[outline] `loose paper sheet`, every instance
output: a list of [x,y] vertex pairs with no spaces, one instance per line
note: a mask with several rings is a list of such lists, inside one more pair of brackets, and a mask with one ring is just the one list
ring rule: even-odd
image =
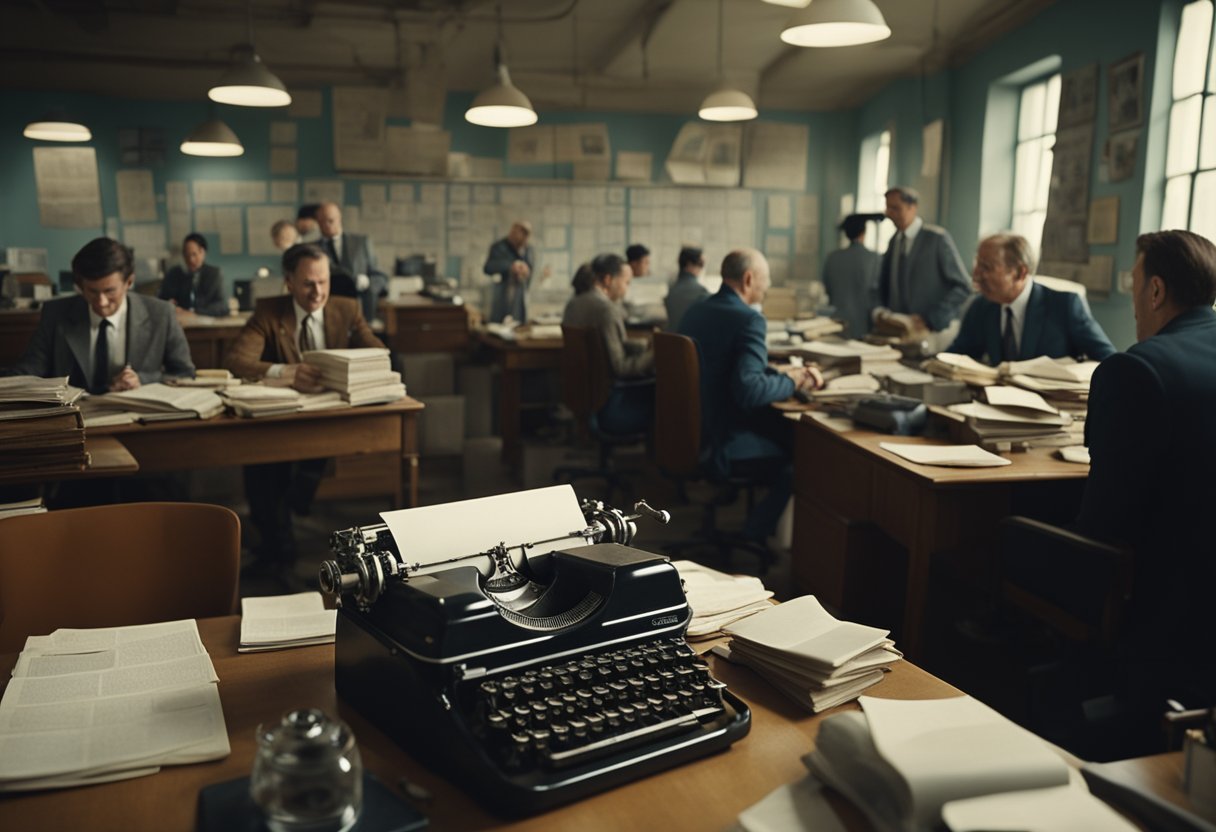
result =
[[268,185],[265,180],[194,180],[193,185],[195,205],[248,204],[263,203],[267,201]]
[[103,224],[96,153],[93,147],[34,147],[33,152],[41,226],[52,228],[81,228],[100,229]]
[[153,176],[151,170],[121,170],[116,173],[116,185],[120,217],[123,222],[154,221],[158,219],[156,200],[153,183]]
[[809,128],[805,125],[799,125],[770,122],[753,122],[750,126],[750,139],[744,171],[744,186],[748,188],[765,188],[777,190],[805,191],[809,145]]
[[134,249],[137,258],[164,258],[167,248],[165,224],[123,224],[123,242]]
[[554,160],[554,151],[555,135],[553,126],[538,125],[527,127],[510,129],[508,133],[508,163],[515,165],[553,164]]
[[615,179],[645,182],[651,181],[651,172],[653,161],[653,155],[649,153],[618,151],[616,157],[616,164]]
[[941,165],[943,145],[943,119],[938,119],[925,125],[922,130],[922,159],[921,176],[931,178],[939,176]]
[[[272,180],[270,183],[270,201],[273,203],[295,205],[299,204],[299,185],[297,181],[293,180]],[[294,220],[294,211],[292,217]]]
[[952,467],[998,467],[1012,464],[1011,460],[988,452],[976,445],[925,445],[882,442],[879,447],[912,462],[926,465]]
[[1087,233],[1087,243],[1092,244],[1113,244],[1118,242],[1118,228],[1119,196],[1110,196],[1093,200],[1090,205]]
[[331,180],[309,179],[304,181],[303,203],[308,204],[324,202],[334,202],[341,206],[345,202],[344,183],[340,180]]

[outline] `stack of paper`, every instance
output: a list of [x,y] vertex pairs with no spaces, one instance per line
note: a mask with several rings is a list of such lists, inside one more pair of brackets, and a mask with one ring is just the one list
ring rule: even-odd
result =
[[1097,366],[1097,362],[1076,363],[1067,358],[1055,359],[1042,357],[1031,360],[1002,365],[1002,369],[1008,374],[1009,382],[1019,387],[1039,393],[1049,404],[1073,416],[1075,420],[1083,421],[1086,414],[1091,377]]
[[969,696],[937,700],[903,701],[861,697],[863,712],[852,711],[830,716],[822,722],[814,750],[803,759],[817,781],[838,791],[863,812],[874,829],[904,832],[947,827],[955,832],[1003,829],[1044,831],[1098,829],[1120,832],[1136,828],[1087,792],[1081,777],[1049,745]]
[[163,765],[189,763],[224,758],[230,751],[214,670],[192,619],[144,626],[89,630],[61,629],[50,635],[29,637],[0,703],[0,791],[43,789],[110,781],[154,773]]
[[0,504],[0,519],[28,514],[45,513],[47,509],[43,502],[42,496],[38,496],[33,498]]
[[822,389],[814,391],[811,395],[814,400],[822,402],[852,402],[866,396],[871,396],[879,392],[881,386],[877,378],[867,373],[844,375],[828,380]]
[[170,379],[169,383],[175,386],[219,389],[243,384],[241,379],[232,377],[231,372],[225,369],[197,369],[194,378],[178,377]]
[[336,610],[325,610],[322,597],[319,592],[305,592],[291,595],[243,598],[239,652],[256,652],[335,642]]
[[220,394],[226,406],[237,416],[249,418],[276,416],[298,412],[350,407],[338,392],[330,391],[314,394],[303,394],[292,388],[257,384],[247,384],[222,390]]
[[965,355],[943,352],[924,363],[923,369],[931,374],[954,381],[959,381],[978,386],[985,386],[997,383],[1000,377],[999,369],[985,365]]
[[889,346],[877,345],[857,340],[832,341],[824,340],[814,340],[803,346],[801,352],[805,358],[819,363],[821,367],[830,367],[844,359],[854,357],[860,359],[862,371],[872,373],[874,365],[884,366],[898,363],[903,355],[898,350]]
[[57,404],[74,404],[85,391],[68,385],[68,377],[44,378],[33,376],[0,377],[0,402],[15,402]]
[[135,389],[90,396],[82,400],[81,406],[87,417],[103,412],[124,412],[137,414],[136,418],[142,422],[166,421],[180,419],[210,419],[223,412],[223,402],[216,393],[209,389],[196,389],[179,387],[161,383],[154,383],[141,386]]
[[799,335],[805,342],[842,332],[844,328],[841,323],[825,316],[818,316],[813,318],[792,320],[786,323],[786,329],[789,333]]
[[1073,427],[1073,417],[1050,406],[1037,394],[1032,391],[994,385],[985,389],[995,392],[989,396],[989,403],[977,402],[950,405],[948,410],[964,417],[966,426],[965,437],[985,446],[995,442],[1017,443],[1035,447],[1075,445],[1081,443],[1080,426]]
[[321,384],[326,388],[340,392],[344,400],[353,406],[396,401],[404,397],[407,392],[399,374],[391,370],[388,349],[376,348],[356,348],[309,351],[304,353],[303,361],[318,368],[322,373]]
[[676,561],[672,563],[680,574],[693,616],[686,634],[689,640],[712,638],[719,635],[722,627],[754,613],[772,606],[769,600],[774,594],[764,587],[759,578],[748,576],[732,576],[690,561]]
[[727,647],[715,647],[714,652],[728,659],[750,666],[796,702],[815,713],[854,699],[864,690],[879,682],[890,664],[902,657],[888,637],[889,631],[850,622],[839,621],[824,609],[814,596],[803,596],[754,614],[721,628],[731,639]]
[[66,473],[83,470],[90,462],[85,448],[84,426],[78,406],[45,401],[29,401],[10,398],[0,402],[0,475],[14,475],[28,471],[43,473]]

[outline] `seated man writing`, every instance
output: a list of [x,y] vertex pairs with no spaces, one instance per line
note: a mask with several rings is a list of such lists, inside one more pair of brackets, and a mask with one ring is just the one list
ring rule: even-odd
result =
[[773,533],[792,491],[793,424],[769,405],[789,398],[798,390],[809,391],[823,386],[823,378],[815,367],[792,367],[779,370],[768,365],[765,318],[754,307],[762,302],[771,282],[768,263],[763,254],[753,248],[731,251],[721,265],[723,284],[716,294],[686,310],[679,331],[696,341],[701,365],[701,405],[703,454],[715,475],[725,478],[733,465],[762,463],[767,472],[768,493],[751,511],[743,531],[746,537],[762,542]]
[[[254,313],[227,354],[225,365],[236,376],[248,379],[264,379],[305,392],[320,392],[320,370],[310,365],[300,363],[303,352],[316,349],[385,347],[371,331],[355,298],[330,297],[330,259],[316,244],[296,244],[283,253],[282,265],[289,295],[260,299]],[[275,463],[245,466],[245,484],[251,518],[261,538],[248,574],[259,574],[291,581],[296,555],[290,509],[306,512],[325,465],[324,458],[293,463]]]
[[1076,293],[1052,289],[1035,282],[1032,276],[1035,264],[1029,241],[1017,234],[997,234],[984,239],[978,247],[973,273],[974,283],[981,296],[975,299],[965,314],[958,335],[945,351],[964,354],[994,366],[1002,362],[1031,359],[1039,356],[1087,358],[1100,361],[1113,354],[1115,349],[1092,315],[1083,297]]
[[79,295],[49,301],[43,305],[39,324],[22,358],[3,374],[69,378],[69,383],[95,394],[132,389],[172,377],[193,377],[195,370],[185,336],[169,302],[129,292],[134,282],[134,262],[131,250],[111,238],[96,238],[84,246],[72,260],[72,271]]
[[603,340],[612,375],[615,381],[608,401],[597,414],[599,428],[608,434],[624,435],[647,432],[653,413],[654,388],[652,383],[622,383],[653,377],[654,353],[643,343],[627,338],[624,310],[620,302],[625,297],[632,279],[632,270],[619,255],[603,253],[591,262],[592,285],[590,289],[574,296],[566,306],[562,324],[595,330]]

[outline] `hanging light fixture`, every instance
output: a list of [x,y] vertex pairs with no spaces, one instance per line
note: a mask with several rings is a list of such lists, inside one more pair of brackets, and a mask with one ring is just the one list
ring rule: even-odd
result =
[[227,125],[217,118],[212,118],[196,127],[183,141],[180,146],[181,153],[189,155],[212,157],[231,157],[243,155],[244,149],[238,137]]
[[254,47],[251,4],[247,2],[247,44],[234,48],[230,67],[208,92],[208,97],[215,102],[239,106],[258,107],[280,107],[289,105],[292,100],[283,82],[263,64]]
[[478,94],[465,114],[466,120],[475,125],[506,128],[528,126],[538,122],[538,116],[528,97],[512,84],[503,54],[502,6],[500,2],[497,7],[498,23],[498,40],[494,54],[498,82]]
[[[700,118],[711,121],[728,122],[751,120],[757,118],[758,112],[751,97],[741,90],[725,85],[704,99],[698,113]],[[724,30],[723,9],[723,0],[718,1],[718,77],[721,82],[723,75],[723,34]]]
[[45,114],[40,118],[27,124],[23,131],[24,137],[35,140],[65,142],[82,142],[91,140],[92,136],[91,132],[87,126],[75,119],[68,116],[62,109],[54,109]]
[[807,47],[828,47],[851,46],[874,42],[888,38],[892,33],[881,12],[872,0],[814,0],[808,7],[796,13],[780,35],[781,40],[791,45]]

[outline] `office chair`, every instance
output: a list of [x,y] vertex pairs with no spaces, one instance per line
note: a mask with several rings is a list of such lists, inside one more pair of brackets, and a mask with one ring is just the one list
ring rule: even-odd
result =
[[129,503],[57,511],[0,519],[0,653],[20,651],[29,635],[50,633],[58,628],[89,628],[137,625],[177,619],[227,615],[236,611],[240,545],[239,517],[225,507],[191,503]]
[[676,554],[708,547],[717,550],[721,559],[726,561],[732,551],[746,551],[756,555],[763,574],[776,558],[764,544],[717,528],[717,508],[735,503],[741,490],[746,496],[746,509],[750,513],[754,506],[754,489],[758,483],[754,473],[738,465],[726,480],[713,476],[701,460],[701,420],[700,363],[696,344],[689,337],[672,333],[655,333],[654,340],[656,379],[655,422],[653,449],[655,463],[663,474],[674,481],[681,490],[686,483],[701,480],[709,481],[716,489],[714,496],[702,506],[702,526],[693,538],[664,546],[667,553]]
[[618,435],[605,433],[599,426],[595,415],[608,401],[614,383],[602,335],[593,329],[563,325],[563,346],[561,376],[563,402],[574,416],[578,439],[583,442],[594,441],[597,445],[598,464],[595,468],[582,466],[560,466],[552,473],[555,481],[571,483],[579,479],[604,479],[606,486],[605,500],[611,502],[613,493],[618,490],[628,497],[633,490],[627,478],[615,466],[613,455],[617,448],[639,444],[645,440],[645,434]]

